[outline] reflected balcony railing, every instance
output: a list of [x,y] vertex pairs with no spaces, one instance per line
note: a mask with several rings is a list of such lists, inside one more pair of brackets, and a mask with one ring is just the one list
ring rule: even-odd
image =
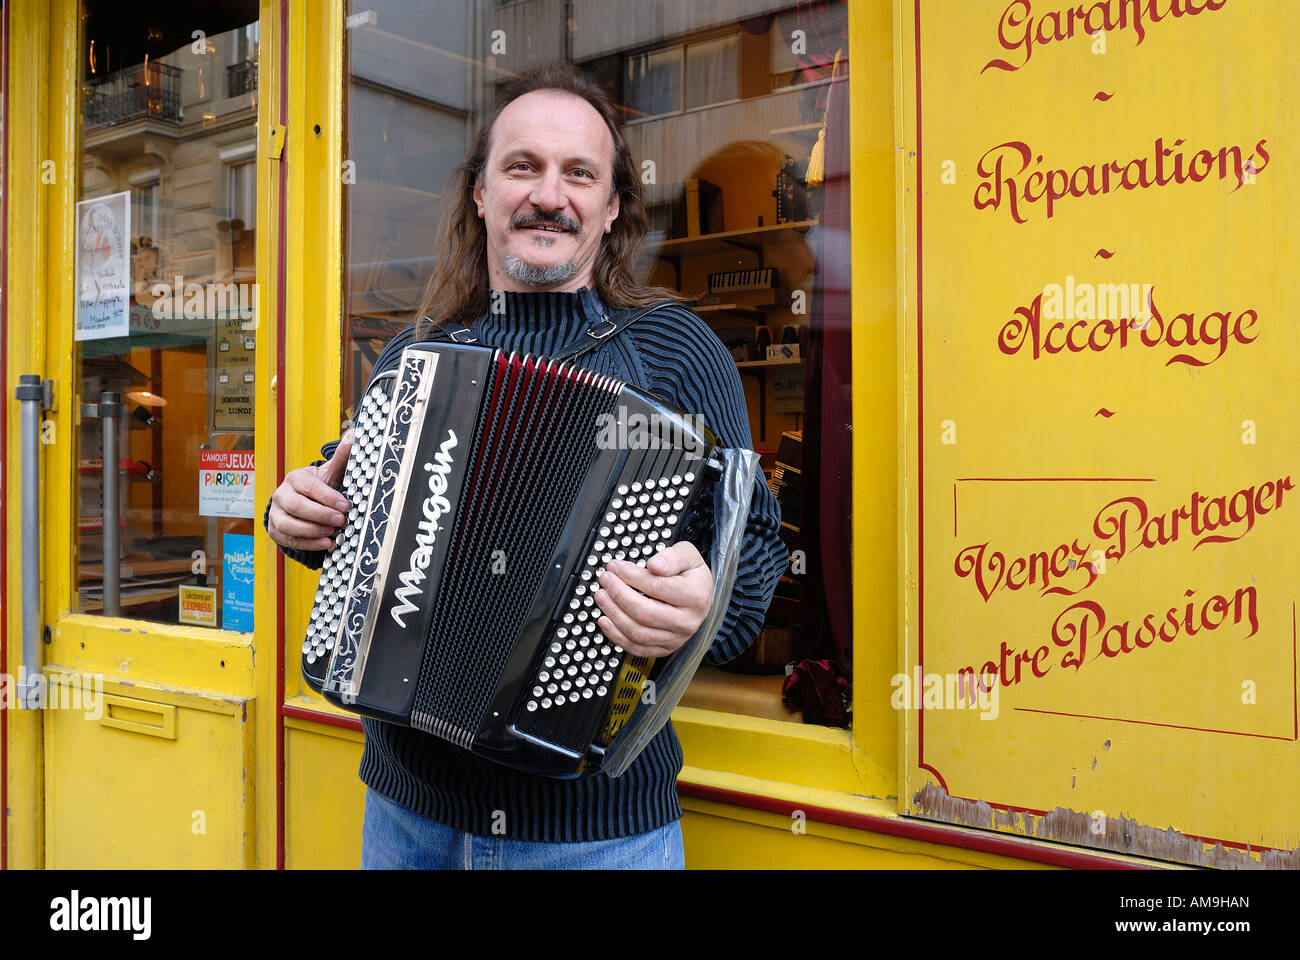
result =
[[257,86],[258,65],[257,61],[248,60],[229,65],[227,69],[227,96],[231,98],[255,91]]
[[84,115],[87,128],[112,126],[140,118],[148,118],[170,123],[180,123],[181,117],[180,80],[183,71],[174,65],[146,61],[141,64],[134,65],[104,76],[91,78],[83,85]]

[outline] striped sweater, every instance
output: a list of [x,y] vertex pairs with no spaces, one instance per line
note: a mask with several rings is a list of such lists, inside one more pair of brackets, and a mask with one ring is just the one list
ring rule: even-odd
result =
[[[681,817],[675,782],[683,763],[681,746],[669,722],[622,776],[557,780],[530,775],[495,764],[422,731],[364,718],[365,746],[359,774],[366,785],[421,815],[466,832],[542,842],[589,841],[628,836],[658,828]],[[742,386],[733,359],[703,321],[688,307],[665,304],[580,360],[579,364],[639,386],[687,413],[699,415],[725,447],[752,447]],[[780,509],[760,472],[756,480],[734,588],[722,626],[705,660],[719,664],[740,655],[755,639],[789,553],[779,535]],[[505,293],[505,310],[484,317],[471,331],[480,343],[523,353],[551,356],[573,343],[601,318],[602,306],[591,289],[572,293]],[[376,372],[395,367],[415,331],[410,326],[392,339],[375,365]],[[314,568],[322,565],[324,554],[284,550],[287,555]],[[326,458],[332,455],[337,440],[322,448]]]

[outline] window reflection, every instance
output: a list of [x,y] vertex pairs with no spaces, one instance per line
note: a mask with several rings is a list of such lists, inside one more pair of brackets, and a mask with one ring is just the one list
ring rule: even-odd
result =
[[[256,2],[230,2],[215,10],[182,10],[165,3],[119,4],[90,0],[83,6],[80,184],[76,334],[80,400],[77,500],[78,610],[251,631],[252,625],[253,358],[256,348],[256,151],[258,31]],[[113,276],[119,265],[125,283],[121,322],[100,278]],[[117,495],[105,498],[106,470],[117,476]],[[121,589],[110,589],[115,568]]]
[[[500,81],[549,59],[569,59],[599,83],[621,111],[633,156],[641,165],[653,242],[642,266],[649,281],[685,292],[737,362],[746,394],[754,443],[784,510],[786,542],[802,562],[783,578],[759,643],[727,673],[703,670],[693,689],[697,704],[790,720],[781,692],[787,665],[825,661],[820,673],[807,669],[809,689],[829,677],[825,697],[840,707],[805,713],[806,721],[846,725],[849,638],[846,528],[848,476],[848,333],[847,4],[843,2],[776,4],[762,0],[645,4],[635,0],[533,0],[505,5],[473,0],[372,0],[351,5],[346,44],[348,70],[345,157],[356,181],[345,180],[345,331],[342,409],[347,418],[385,341],[410,321],[432,268],[445,189]],[[807,177],[810,162],[825,175]],[[841,102],[827,101],[833,85]]]

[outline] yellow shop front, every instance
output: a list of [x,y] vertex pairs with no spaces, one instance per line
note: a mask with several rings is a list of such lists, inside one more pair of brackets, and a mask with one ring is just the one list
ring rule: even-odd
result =
[[[600,82],[618,108],[639,165],[650,223],[645,276],[687,294],[735,359],[763,468],[780,503],[791,559],[754,649],[735,665],[703,668],[672,717],[687,758],[680,780],[688,867],[1296,866],[1300,829],[1294,613],[1284,585],[1295,571],[1286,368],[1299,346],[1282,320],[1296,308],[1284,267],[1294,248],[1295,199],[1277,186],[1297,130],[1281,91],[1294,87],[1296,15],[1287,3],[1093,3],[1086,14],[1029,1],[829,0],[814,3],[378,2],[151,4],[4,2],[3,506],[4,866],[354,867],[359,861],[361,724],[305,686],[298,664],[318,575],[283,558],[262,530],[261,511],[280,479],[345,430],[382,344],[411,319],[432,265],[444,192],[499,84],[540,61],[568,59]],[[1244,63],[1292,82],[1238,88],[1181,65]]]

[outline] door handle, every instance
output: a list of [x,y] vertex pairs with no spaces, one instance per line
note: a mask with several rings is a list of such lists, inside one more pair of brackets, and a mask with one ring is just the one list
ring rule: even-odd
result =
[[103,519],[102,536],[102,576],[103,612],[105,616],[121,616],[120,595],[119,484],[120,466],[118,456],[118,419],[123,413],[117,392],[107,391],[101,393],[99,403],[81,405],[82,418],[100,418],[102,431],[102,491],[101,495]]
[[40,478],[41,414],[53,406],[53,381],[42,381],[38,375],[23,374],[15,390],[15,399],[20,403],[20,440],[22,579],[22,646],[25,675],[17,688],[19,703],[26,709],[41,709],[44,705],[45,687],[43,673],[40,574]]

